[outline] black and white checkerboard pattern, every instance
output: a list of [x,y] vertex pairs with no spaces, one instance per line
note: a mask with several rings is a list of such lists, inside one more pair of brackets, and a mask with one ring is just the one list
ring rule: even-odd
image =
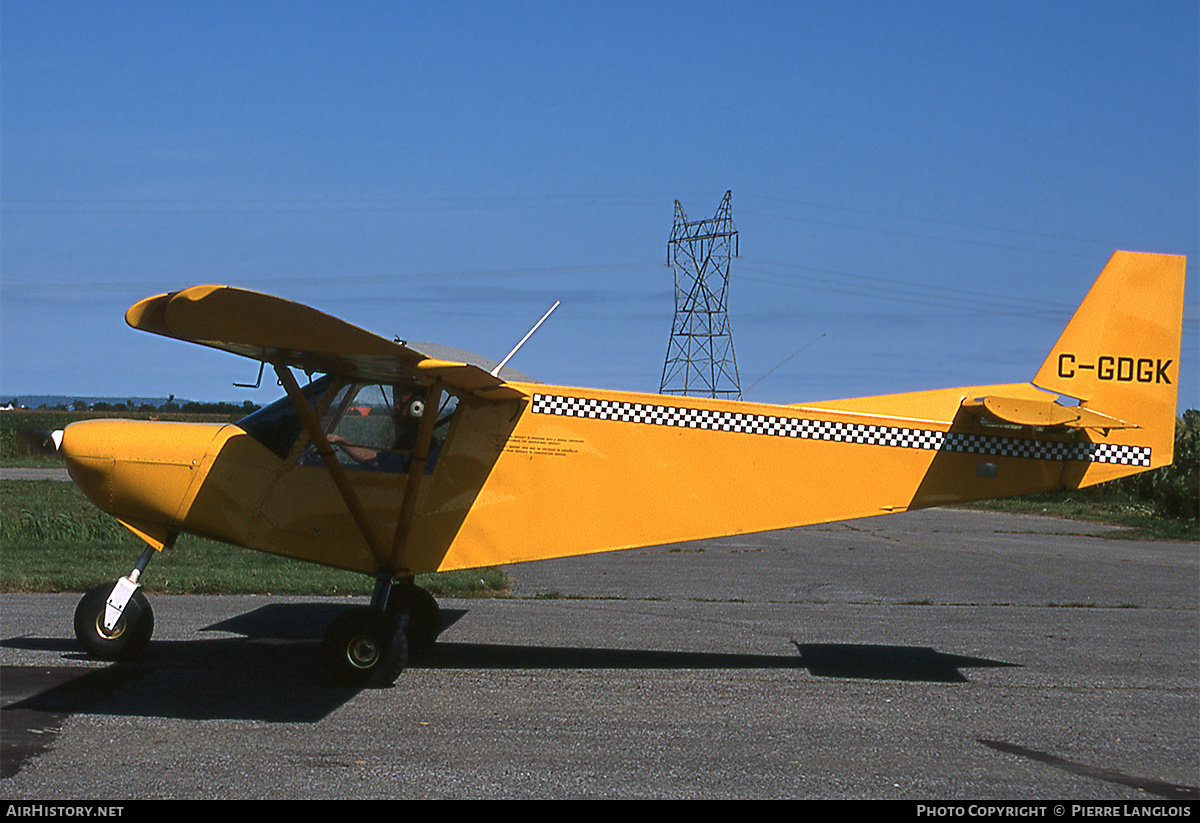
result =
[[843,442],[879,446],[936,450],[1048,460],[1068,460],[1143,466],[1150,466],[1150,448],[1124,445],[1059,442],[909,428],[880,426],[777,416],[753,415],[651,404],[631,403],[557,395],[534,394],[531,407],[533,413],[673,427],[680,427],[760,435]]

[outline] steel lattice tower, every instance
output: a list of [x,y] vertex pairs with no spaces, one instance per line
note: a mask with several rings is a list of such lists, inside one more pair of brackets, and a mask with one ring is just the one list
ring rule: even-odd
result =
[[675,221],[667,249],[667,263],[674,269],[675,289],[675,316],[663,371],[660,393],[738,399],[742,397],[726,304],[728,292],[730,259],[737,254],[737,233],[731,219],[731,192],[727,191],[713,219],[689,222],[679,201],[675,201]]

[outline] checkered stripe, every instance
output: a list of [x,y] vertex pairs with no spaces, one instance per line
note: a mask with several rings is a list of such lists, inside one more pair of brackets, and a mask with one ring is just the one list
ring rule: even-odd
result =
[[531,406],[532,413],[644,424],[862,444],[867,445],[949,451],[1059,461],[1068,460],[1150,466],[1150,448],[1108,444],[1070,443],[898,427],[892,427],[775,416],[756,415],[556,395],[534,394]]
[[1108,463],[1149,467],[1151,463],[1151,448],[1126,445],[1082,443],[1075,445],[1075,449],[1081,456],[1073,456],[1069,459]]

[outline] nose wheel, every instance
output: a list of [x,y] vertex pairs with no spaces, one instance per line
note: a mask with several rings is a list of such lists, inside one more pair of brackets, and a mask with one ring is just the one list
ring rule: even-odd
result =
[[[77,606],[74,617],[75,636],[90,657],[107,661],[122,661],[134,658],[145,648],[153,632],[153,613],[138,581],[155,553],[155,548],[147,546],[131,573],[112,584],[99,585],[86,593]],[[173,535],[164,545],[174,545]]]
[[109,616],[111,612],[110,602],[115,590],[113,584],[103,584],[92,589],[83,596],[76,609],[74,617],[74,628],[77,639],[89,656],[100,660],[113,661],[122,661],[134,658],[143,650],[151,638],[154,622],[153,613],[149,603],[140,588],[133,592],[114,622]]

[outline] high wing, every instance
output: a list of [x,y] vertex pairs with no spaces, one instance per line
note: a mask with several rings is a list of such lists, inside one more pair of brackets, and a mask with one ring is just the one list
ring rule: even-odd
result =
[[497,364],[480,356],[434,344],[392,341],[307,306],[281,298],[241,288],[217,285],[203,285],[142,299],[126,312],[126,322],[133,328],[230,352],[275,366],[295,367],[303,371],[333,374],[351,381],[386,383],[414,381],[427,385],[438,382],[491,399],[514,399],[524,394],[508,385],[508,381],[533,382],[506,367],[496,377],[491,374]]

